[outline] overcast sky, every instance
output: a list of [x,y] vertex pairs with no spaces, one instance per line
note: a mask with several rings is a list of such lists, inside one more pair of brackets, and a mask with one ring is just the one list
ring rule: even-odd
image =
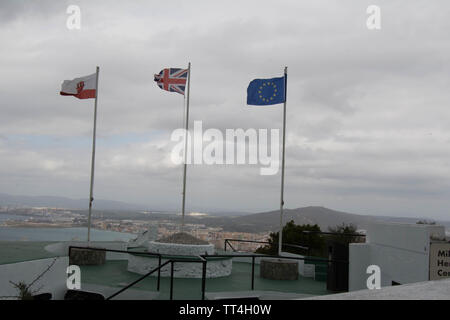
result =
[[[163,91],[153,83],[153,74],[166,67],[185,67],[192,62],[191,121],[202,120],[205,128],[231,129],[240,128],[280,128],[282,124],[282,106],[250,107],[245,104],[247,86],[252,79],[281,76],[285,65],[289,67],[285,202],[287,208],[319,205],[352,213],[450,219],[450,2],[409,0],[282,1],[47,1],[1,0],[0,5],[0,192],[24,195],[51,195],[79,198],[88,198],[93,114],[93,101],[59,96],[61,81],[94,73],[96,65],[100,66],[95,197],[147,205],[151,209],[181,210],[182,168],[170,162],[172,131],[183,126],[183,99],[181,95]],[[279,207],[280,175],[261,176],[256,165],[197,165],[188,167],[187,206],[189,210],[251,212],[273,210]],[[381,30],[368,30],[366,9],[371,3],[381,7]],[[81,30],[69,30],[66,26],[68,4],[81,7]]]

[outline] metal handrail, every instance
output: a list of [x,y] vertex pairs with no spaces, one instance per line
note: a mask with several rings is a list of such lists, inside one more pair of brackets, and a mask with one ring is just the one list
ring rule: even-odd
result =
[[165,266],[170,263],[171,265],[170,297],[170,300],[173,300],[173,283],[174,263],[176,262],[199,263],[203,263],[202,270],[202,301],[205,297],[206,279],[206,266],[207,260],[201,255],[195,256],[199,260],[191,259],[174,259],[172,258],[161,264],[161,260],[163,255],[159,253],[147,252],[137,252],[121,250],[110,249],[102,248],[84,247],[74,246],[69,246],[69,258],[72,249],[87,249],[97,251],[113,252],[118,253],[134,254],[138,254],[152,256],[157,256],[159,260],[158,267],[149,272],[126,286],[105,299],[109,300],[123,292],[136,284],[149,276],[158,270],[157,290],[160,291],[160,285],[161,269]]
[[[102,248],[83,247],[77,246],[69,246],[69,258],[71,254],[71,249],[89,249],[97,251],[101,251],[118,253],[133,254],[138,255],[157,256],[158,258],[158,264],[159,268],[161,265],[162,256],[160,253],[146,252],[136,252],[125,250],[110,249]],[[158,270],[157,287],[158,292],[160,289],[160,272],[161,268],[160,268]]]
[[213,255],[202,255],[202,257],[206,258],[229,257],[234,258],[247,257],[264,258],[283,259],[304,260],[321,262],[334,263],[334,262],[339,263],[344,263],[348,264],[350,262],[347,260],[341,260],[322,258],[300,257],[287,256],[277,255],[253,254],[240,254],[236,255],[224,254],[215,254]]
[[88,247],[73,246],[69,246],[69,255],[71,251],[71,249],[89,249],[97,251],[103,251],[119,253],[135,254],[142,255],[160,256],[163,255],[159,253],[147,252],[140,252],[125,250],[108,249],[104,248]]
[[[342,233],[330,232],[316,231],[305,230],[300,232],[308,235],[309,236],[312,234],[316,234],[331,235],[349,237],[366,237],[366,235],[365,234],[355,233]],[[232,252],[237,252],[237,250],[231,245],[230,241],[240,242],[255,243],[267,244],[271,244],[271,242],[265,241],[248,240],[238,239],[226,238],[224,241],[224,251],[227,251],[227,246],[228,246],[234,251]],[[283,247],[288,247],[306,250],[308,251],[308,255],[310,255],[311,251],[309,250],[312,248],[298,245],[283,243],[282,244]],[[278,242],[274,242],[275,245]]]
[[[271,242],[265,241],[248,240],[238,239],[234,239],[228,238],[224,240],[224,251],[227,251],[227,245],[230,246],[235,253],[237,250],[236,251],[232,245],[231,245],[230,241],[241,242],[254,243],[267,244],[271,244]],[[309,250],[309,247],[306,247],[298,245],[282,243],[282,246],[295,248],[305,250]]]
[[251,254],[245,255],[246,254],[232,255],[222,254],[218,255],[202,255],[206,258],[211,257],[229,257],[233,258],[240,257],[252,257],[252,262],[251,285],[251,290],[254,290],[255,264],[255,258],[264,258],[281,259],[304,260],[320,262],[325,263],[342,263],[349,264],[349,261],[345,260],[339,260],[322,258],[298,257],[274,255],[255,254]]
[[105,300],[109,300],[123,292],[149,276],[158,270],[158,281],[157,290],[160,291],[160,272],[162,268],[170,263],[171,265],[170,288],[170,300],[173,300],[174,268],[174,263],[178,262],[191,263],[202,263],[202,300],[205,300],[206,280],[206,270],[208,258],[244,258],[248,257],[253,259],[252,260],[251,290],[254,290],[255,266],[255,262],[256,258],[288,259],[295,260],[301,260],[316,261],[324,263],[342,263],[349,264],[349,261],[343,260],[338,260],[322,258],[298,257],[274,255],[256,254],[238,254],[240,255],[228,254],[200,255],[191,257],[198,259],[174,259],[172,258],[161,264],[162,254],[150,252],[136,252],[120,250],[100,248],[85,247],[69,246],[69,257],[72,248],[79,249],[87,249],[91,250],[132,254],[139,254],[153,256],[158,256],[159,260],[158,268],[157,267],[141,277],[126,286],[110,296]]
[[356,237],[366,237],[366,235],[358,233],[341,233],[331,232],[315,231],[303,230],[305,231],[301,231],[301,233],[312,234],[317,234],[334,235],[339,236]]
[[128,289],[152,274],[156,271],[158,271],[163,267],[169,263],[170,263],[170,260],[168,261],[154,269],[148,273],[144,275],[138,279],[131,283],[126,286],[113,294],[107,298],[105,299],[108,300],[109,300],[118,295],[124,291]]

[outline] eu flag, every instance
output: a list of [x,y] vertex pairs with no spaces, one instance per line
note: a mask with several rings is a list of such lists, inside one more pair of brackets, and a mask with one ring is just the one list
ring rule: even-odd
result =
[[256,79],[251,81],[248,87],[247,92],[247,105],[270,105],[277,104],[285,102],[285,96],[286,76],[282,77],[267,79]]

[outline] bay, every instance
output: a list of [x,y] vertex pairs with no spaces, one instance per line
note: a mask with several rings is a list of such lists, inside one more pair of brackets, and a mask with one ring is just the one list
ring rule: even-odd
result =
[[[0,227],[0,241],[62,241],[79,240],[83,241],[86,240],[87,234],[87,228],[78,227],[74,228],[32,228]],[[94,229],[91,229],[91,241],[127,241],[136,238],[137,235],[134,234]]]

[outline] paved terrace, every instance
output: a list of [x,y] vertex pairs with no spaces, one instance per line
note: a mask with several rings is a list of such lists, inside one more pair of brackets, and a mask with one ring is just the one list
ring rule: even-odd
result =
[[[251,292],[251,264],[242,262],[233,262],[233,271],[229,277],[206,279],[206,299],[215,299],[227,297],[257,296],[261,299],[289,299],[309,297],[312,296],[330,294],[326,289],[326,282],[316,281],[311,278],[306,278],[299,276],[299,280],[273,280],[263,279],[259,277],[259,265],[255,265],[255,290]],[[82,280],[82,289],[84,284],[105,286],[115,288],[118,290],[140,277],[140,275],[127,271],[127,261],[108,261],[105,265],[99,266],[81,266]],[[201,299],[201,279],[174,278],[174,299]],[[143,295],[147,292],[156,292],[157,278],[150,276],[129,289],[139,290],[143,290]],[[170,278],[161,278],[160,294],[155,298],[164,300],[169,299],[170,282]]]
[[[259,264],[255,265],[255,281],[254,286],[255,290],[251,291],[251,263],[233,261],[233,272],[229,277],[206,279],[206,299],[234,298],[251,296],[263,299],[294,299],[331,294],[326,289],[326,282],[300,276],[298,280],[271,280],[259,278]],[[142,276],[127,270],[127,260],[108,260],[106,264],[101,266],[82,266],[82,286],[87,290],[97,288],[107,295],[115,292]],[[1,241],[0,241],[0,265],[55,257],[59,256],[45,250],[45,246],[58,242]],[[161,277],[160,292],[156,291],[156,277],[150,276],[118,296],[118,299],[137,298],[148,299],[169,299],[170,278]],[[192,279],[174,278],[174,299],[201,299],[201,279]]]

